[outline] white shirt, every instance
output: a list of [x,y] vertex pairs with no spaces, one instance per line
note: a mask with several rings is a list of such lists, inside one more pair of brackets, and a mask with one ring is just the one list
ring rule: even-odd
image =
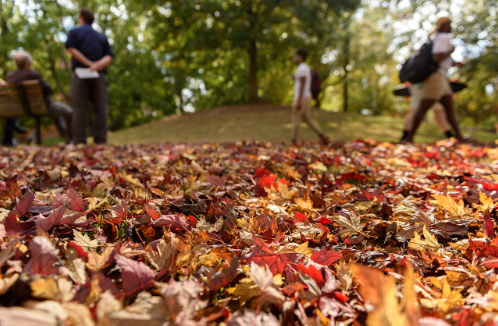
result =
[[[437,32],[433,40],[432,54],[445,53],[449,52],[453,49],[453,45],[451,43],[451,39],[448,33],[443,33]],[[447,75],[448,71],[453,65],[453,61],[450,55],[449,57],[439,62],[439,67],[438,71],[445,76]]]
[[308,65],[304,62],[302,62],[297,68],[294,75],[294,100],[298,100],[301,87],[301,83],[300,78],[305,77],[305,84],[303,92],[302,99],[312,96],[311,91],[311,71]]

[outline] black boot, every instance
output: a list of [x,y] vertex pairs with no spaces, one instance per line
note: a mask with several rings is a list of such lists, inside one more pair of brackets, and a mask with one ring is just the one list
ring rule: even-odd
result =
[[409,133],[409,131],[405,130],[403,130],[403,134],[401,140],[399,141],[405,141]]

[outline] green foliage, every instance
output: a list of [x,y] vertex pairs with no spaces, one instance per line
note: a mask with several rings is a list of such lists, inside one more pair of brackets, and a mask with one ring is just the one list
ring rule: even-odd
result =
[[[70,58],[64,48],[65,34],[76,24],[77,10],[85,5],[96,12],[96,28],[110,39],[116,55],[108,74],[110,100],[109,115],[111,129],[116,130],[133,126],[178,112],[187,111],[193,107],[198,110],[259,100],[288,104],[292,101],[292,74],[295,69],[291,59],[297,48],[306,48],[310,54],[308,62],[323,78],[322,104],[326,109],[368,113],[374,115],[403,113],[408,106],[404,99],[395,98],[390,92],[398,83],[398,65],[424,38],[437,12],[452,9],[452,0],[412,0],[408,1],[336,0],[291,1],[273,0],[172,0],[167,2],[156,0],[69,0],[65,1],[39,0],[29,1],[5,0],[0,2],[0,78],[15,68],[11,59],[15,50],[24,49],[34,56],[34,66],[54,88],[59,99],[69,102]],[[497,83],[498,65],[496,40],[498,35],[496,22],[497,1],[467,0],[456,20],[455,39],[457,46],[465,48],[464,56],[470,59],[467,66],[455,75],[468,83],[469,89],[459,94],[455,102],[458,113],[465,123],[483,125],[490,129],[495,122],[497,93],[487,94],[484,87]],[[396,25],[403,24],[404,28],[397,30]]]
[[116,57],[110,66],[108,75],[110,99],[109,112],[109,122],[111,131],[143,123],[157,117],[168,115],[176,111],[176,105],[170,85],[166,80],[161,66],[151,46],[151,34],[146,28],[146,19],[141,13],[142,5],[134,1],[122,5],[113,1],[68,1],[63,4],[56,1],[44,1],[38,0],[25,4],[23,2],[3,1],[0,8],[0,23],[2,23],[0,53],[0,72],[4,77],[8,71],[16,69],[11,59],[13,51],[21,48],[31,53],[34,60],[33,65],[52,86],[60,99],[69,102],[69,92],[71,71],[69,57],[64,47],[65,35],[69,29],[77,24],[77,8],[84,6],[91,7],[96,13],[96,25],[111,41]]

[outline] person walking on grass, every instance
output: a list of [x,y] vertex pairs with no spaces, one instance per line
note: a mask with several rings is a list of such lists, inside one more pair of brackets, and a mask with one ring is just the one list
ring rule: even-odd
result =
[[[72,129],[73,137],[73,143],[77,144],[81,143],[85,144],[87,136],[86,133],[88,102],[92,102],[95,118],[94,142],[98,144],[107,142],[108,118],[108,101],[107,82],[105,76],[107,72],[107,66],[113,61],[114,53],[105,35],[94,30],[91,25],[94,21],[94,13],[88,9],[84,8],[79,11],[78,23],[81,26],[70,31],[65,45],[67,50],[72,56],[72,65],[73,73],[71,79],[71,102],[74,109]],[[80,78],[74,71],[78,68],[89,68],[90,71],[95,71],[99,73],[98,78]]]
[[456,120],[453,106],[452,91],[447,75],[449,69],[453,66],[461,67],[463,63],[454,62],[451,56],[455,49],[451,42],[451,38],[449,34],[452,30],[452,20],[448,17],[442,17],[438,19],[434,28],[429,35],[432,39],[432,60],[439,65],[438,70],[430,75],[429,78],[421,83],[422,91],[422,99],[419,107],[415,115],[412,127],[406,138],[406,142],[412,142],[415,134],[422,121],[425,114],[437,101],[443,105],[448,121],[453,129],[455,137],[460,141],[464,141]]
[[305,62],[308,55],[307,51],[299,48],[293,58],[293,62],[298,66],[294,75],[294,98],[292,108],[292,120],[293,124],[292,131],[292,143],[295,144],[297,143],[300,124],[302,118],[306,122],[311,129],[318,134],[322,143],[328,143],[328,139],[315,121],[310,118],[310,105],[312,100],[311,87],[311,71],[309,67]]
[[[411,98],[411,107],[410,111],[406,114],[404,127],[403,134],[401,139],[402,143],[405,140],[413,126],[413,122],[417,111],[420,106],[422,100],[423,92],[422,87],[419,83],[414,85],[409,85],[408,88],[410,92]],[[447,138],[453,137],[453,133],[451,131],[451,126],[448,121],[444,108],[440,102],[435,102],[430,108],[434,113],[436,123],[441,131],[442,131]]]

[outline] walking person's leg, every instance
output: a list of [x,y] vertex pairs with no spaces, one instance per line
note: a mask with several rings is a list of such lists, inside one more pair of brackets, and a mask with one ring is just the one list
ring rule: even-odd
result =
[[291,142],[293,143],[297,142],[301,120],[301,114],[302,106],[301,109],[297,109],[297,104],[293,102],[291,114],[292,116],[292,135]]
[[415,117],[416,113],[417,110],[412,108],[406,115],[405,118],[403,133],[401,140],[402,141],[406,140],[407,137],[409,133],[413,126],[413,121]]
[[101,73],[99,78],[95,79],[95,82],[92,91],[92,102],[94,110],[95,123],[94,138],[94,142],[97,144],[102,144],[107,142],[108,120],[108,101],[107,82],[104,74]]
[[325,139],[326,137],[325,135],[316,122],[312,119],[310,115],[310,111],[311,97],[309,97],[302,100],[302,105],[301,109],[304,120],[313,131],[318,134],[321,139]]
[[452,95],[445,95],[440,101],[441,103],[444,107],[448,121],[452,128],[455,133],[455,137],[460,141],[464,141],[464,140],[463,136],[462,136],[454,113]]
[[89,86],[88,80],[80,79],[73,73],[71,80],[71,88],[70,92],[71,96],[71,105],[73,109],[72,118],[72,141],[75,145],[81,143],[86,144],[86,139],[87,137],[86,132],[87,116],[89,96]]
[[430,108],[436,101],[431,99],[423,99],[421,102],[420,106],[416,112],[413,122],[412,128],[408,134],[407,138],[406,136],[406,141],[410,142],[413,141],[413,138],[424,117],[426,113]]
[[413,141],[413,138],[423,119],[426,113],[438,99],[440,99],[447,90],[445,82],[448,82],[445,76],[438,72],[434,72],[436,73],[431,74],[428,79],[420,84],[420,94],[418,94],[420,97],[420,104],[417,109],[413,121],[413,125],[410,131],[405,139],[409,142]]
[[453,137],[453,133],[451,131],[451,126],[448,121],[447,118],[444,108],[441,103],[437,102],[432,108],[433,111],[435,116],[435,120],[440,130],[444,133],[447,138],[449,138]]

